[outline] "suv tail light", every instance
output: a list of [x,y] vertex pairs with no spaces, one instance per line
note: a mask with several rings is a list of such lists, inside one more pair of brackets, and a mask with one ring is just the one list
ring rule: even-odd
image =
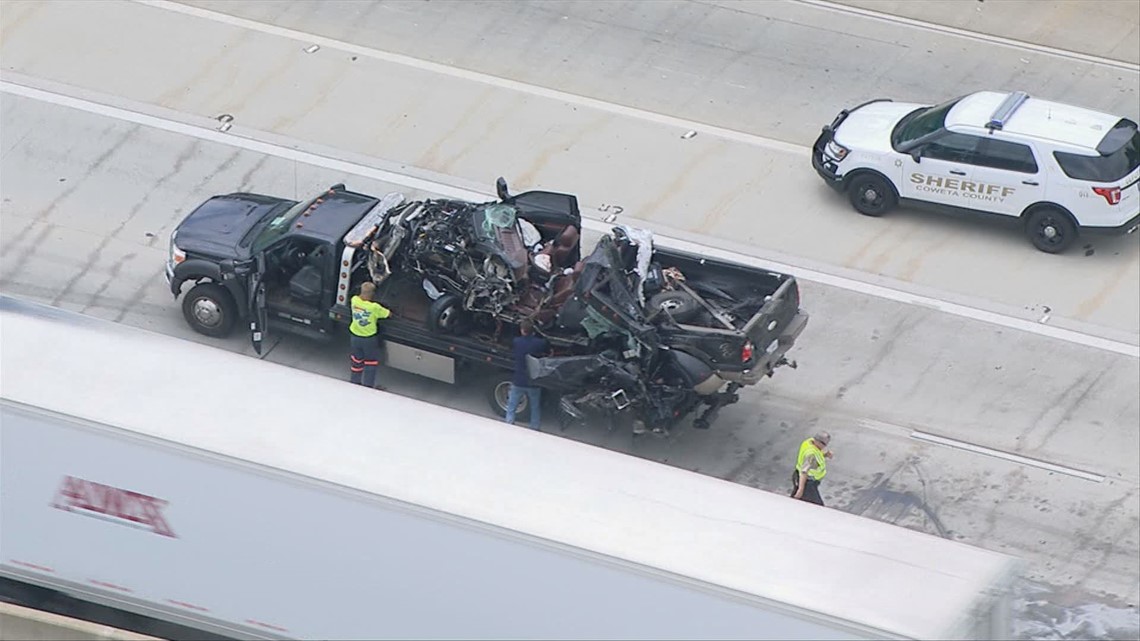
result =
[[1121,187],[1092,187],[1093,191],[1098,195],[1103,196],[1109,205],[1117,205],[1121,200]]
[[753,358],[754,352],[754,344],[750,341],[746,341],[742,349],[741,356],[741,360],[744,364],[748,362]]

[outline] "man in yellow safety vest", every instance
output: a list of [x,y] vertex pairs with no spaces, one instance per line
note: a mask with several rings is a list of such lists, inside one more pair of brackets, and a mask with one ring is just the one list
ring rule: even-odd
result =
[[350,324],[351,340],[350,362],[351,382],[373,388],[380,357],[380,347],[377,321],[390,317],[390,311],[379,303],[374,301],[376,286],[371,282],[366,282],[361,285],[359,294],[352,297],[351,302],[352,319]]
[[826,448],[830,441],[830,434],[823,430],[814,436],[803,441],[799,449],[796,466],[792,476],[793,486],[791,497],[824,506],[822,498],[819,492],[819,485],[826,474],[826,459],[831,458],[833,454]]

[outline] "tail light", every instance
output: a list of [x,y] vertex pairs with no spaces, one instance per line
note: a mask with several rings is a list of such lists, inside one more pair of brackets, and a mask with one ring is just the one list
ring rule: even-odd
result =
[[746,341],[742,349],[741,354],[741,361],[745,363],[749,362],[753,358],[754,352],[754,344],[750,341]]
[[1117,205],[1121,200],[1121,187],[1092,187],[1093,191],[1098,195],[1103,196],[1109,205]]

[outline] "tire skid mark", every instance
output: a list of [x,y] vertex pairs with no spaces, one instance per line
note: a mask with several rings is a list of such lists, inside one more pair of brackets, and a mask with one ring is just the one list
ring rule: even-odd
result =
[[[1063,414],[1047,432],[1041,436],[1039,442],[1036,446],[1026,449],[1026,452],[1035,452],[1044,447],[1057,431],[1072,419],[1076,411],[1084,402],[1092,391],[1098,389],[1100,381],[1109,373],[1110,368],[1102,368],[1075,398],[1066,404],[1066,408]],[[1080,380],[1085,380],[1086,376]]]
[[1135,273],[1138,267],[1138,260],[1135,256],[1133,259],[1120,265],[1102,280],[1102,285],[1093,295],[1080,302],[1073,317],[1079,320],[1086,320],[1097,311],[1110,299],[1112,294],[1118,289],[1125,277]]
[[[32,228],[38,223],[50,224],[53,228],[55,224],[50,222],[50,218],[59,204],[74,194],[89,178],[91,174],[102,167],[116,151],[125,145],[142,126],[136,124],[127,130],[115,145],[111,147],[97,158],[85,174],[73,182],[42,209],[32,216],[32,223],[27,226],[7,243],[0,247],[0,252],[6,254],[15,249],[30,232]],[[21,256],[18,265],[23,265],[31,254],[38,246],[38,242],[34,242]],[[117,124],[112,124],[103,130],[97,137],[102,138],[119,128]]]
[[[189,194],[196,194],[202,191],[216,176],[229,170],[236,162],[243,152],[239,149],[226,158],[214,171],[206,175],[193,187],[186,192]],[[154,247],[158,241],[166,236],[165,232],[171,225],[181,221],[186,213],[176,208],[170,217],[157,229],[152,237],[146,241],[146,247]],[[269,157],[263,157],[258,165],[267,161]]]
[[[202,141],[196,139],[179,155],[170,171],[159,178],[141,200],[137,202],[122,220],[118,226],[108,234],[104,235],[99,244],[89,256],[84,264],[52,301],[50,305],[55,306],[71,292],[82,277],[92,271],[95,264],[101,257],[103,252],[113,240],[118,240],[119,235],[132,221],[160,188],[181,172],[184,164],[198,152],[202,146]],[[133,253],[121,258],[113,265],[107,278],[96,294],[101,294],[117,277],[123,263],[137,255]],[[95,296],[91,296],[85,309],[89,308]]]
[[604,114],[594,118],[589,122],[583,124],[560,136],[556,132],[552,139],[537,155],[528,168],[523,171],[514,181],[520,184],[533,184],[537,175],[544,170],[554,156],[569,150],[577,141],[582,141],[590,131],[600,130],[612,118],[608,115]]
[[498,114],[491,118],[481,130],[480,135],[472,139],[453,154],[438,162],[438,166],[435,170],[441,173],[450,173],[457,162],[468,155],[471,151],[487,144],[485,140],[497,138],[497,133],[504,125],[509,123],[517,110],[523,107],[525,103],[512,103],[500,107]]
[[[918,465],[918,459],[912,456],[900,464],[890,474],[876,473],[870,486],[857,492],[857,498],[840,508],[847,512],[906,527],[902,522],[907,517],[917,514],[922,514],[940,537],[950,539],[952,533],[945,527],[937,513],[928,503],[928,484]],[[909,468],[916,472],[922,487],[922,497],[912,492],[889,489],[890,482],[899,472]]]
[[268,131],[285,133],[303,117],[315,110],[329,98],[352,70],[350,66],[340,65],[335,73],[329,74],[322,74],[320,84],[316,86],[306,87],[306,94],[314,98],[308,106],[302,107],[294,103],[295,111],[290,114],[284,114],[269,126]]
[[264,167],[272,157],[267,155],[264,155],[246,171],[238,181],[238,191],[249,191],[252,187],[252,177]]
[[1107,540],[1102,542],[1095,541],[1095,535],[1102,530],[1103,526],[1123,504],[1133,498],[1138,493],[1138,488],[1133,487],[1127,493],[1105,505],[1098,516],[1090,520],[1090,527],[1082,534],[1082,538],[1086,540],[1091,539],[1095,542],[1090,546],[1101,552],[1101,557],[1095,565],[1091,565],[1080,579],[1076,582],[1076,586],[1084,586],[1093,576],[1107,568],[1113,556],[1124,553],[1116,548],[1114,543],[1130,533],[1135,533],[1137,518],[1126,519],[1120,528],[1111,536],[1106,536]]
[[907,312],[902,315],[893,327],[887,340],[880,342],[876,354],[872,356],[868,364],[858,373],[839,386],[834,396],[836,400],[842,400],[850,389],[859,385],[884,362],[894,349],[899,340],[911,330],[921,323],[921,313]]
[[[474,117],[487,108],[487,104],[495,92],[493,87],[486,87],[474,97],[472,101],[465,106],[460,117],[453,120],[450,128],[437,134],[435,139],[415,162],[415,166],[428,167],[435,167],[439,161],[438,156],[442,145],[452,140],[470,127],[470,122]],[[514,182],[525,182],[519,179]]]
[[[161,266],[156,272],[152,272],[152,277],[144,279],[141,284],[119,308],[119,312],[114,319],[114,323],[122,322],[128,313],[138,311],[142,300],[145,296],[148,289],[154,285],[154,281],[161,278],[165,270],[165,266]],[[160,307],[164,312],[169,310],[167,306]]]
[[[232,58],[238,55],[238,50],[240,46],[249,40],[250,32],[243,30],[236,30],[225,39],[211,57],[201,62],[195,72],[184,81],[175,83],[173,87],[153,98],[154,104],[173,109],[173,102],[180,98],[192,88],[200,86],[208,79],[222,70],[233,70],[233,65],[223,64],[226,58]],[[218,93],[225,94],[224,83],[223,90]]]
[[[43,228],[40,232],[28,245],[14,261],[14,269],[0,278],[0,285],[6,285],[15,281],[16,275],[20,273],[27,264],[31,256],[58,227],[53,223],[43,223],[36,221],[32,221],[20,234],[24,235],[38,224],[42,224]],[[2,253],[7,254],[7,249],[4,249]]]
[[642,206],[638,216],[647,220],[651,219],[657,211],[667,202],[677,203],[677,193],[683,193],[688,187],[689,181],[694,178],[698,169],[710,157],[723,154],[726,143],[721,140],[715,140],[706,143],[702,149],[692,154],[679,169],[673,172],[672,177],[666,188],[659,190],[654,198]]

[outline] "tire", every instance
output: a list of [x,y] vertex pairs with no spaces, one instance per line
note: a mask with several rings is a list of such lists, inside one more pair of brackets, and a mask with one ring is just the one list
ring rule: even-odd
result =
[[1067,249],[1076,241],[1078,234],[1076,226],[1067,213],[1057,207],[1041,207],[1031,212],[1026,219],[1025,233],[1030,241],[1038,250],[1052,254],[1061,253]]
[[465,334],[468,328],[468,313],[463,309],[461,299],[453,294],[443,294],[430,305],[426,323],[429,330],[435,333],[457,335]]
[[[498,417],[505,418],[509,391],[511,382],[511,376],[505,373],[493,377],[487,391],[487,399],[491,409]],[[516,416],[529,417],[529,399],[524,394],[516,410]]]
[[182,303],[182,309],[185,319],[192,329],[204,335],[216,338],[224,338],[230,334],[237,320],[237,306],[229,292],[222,286],[208,282],[195,285],[186,295]]
[[857,174],[851,178],[846,190],[850,201],[853,207],[862,214],[874,217],[880,216],[894,208],[897,204],[897,196],[892,185],[881,174],[867,172]]
[[672,290],[659,293],[650,298],[647,305],[650,310],[668,312],[673,318],[679,322],[690,320],[700,313],[703,308],[695,298],[687,292],[678,290]]

